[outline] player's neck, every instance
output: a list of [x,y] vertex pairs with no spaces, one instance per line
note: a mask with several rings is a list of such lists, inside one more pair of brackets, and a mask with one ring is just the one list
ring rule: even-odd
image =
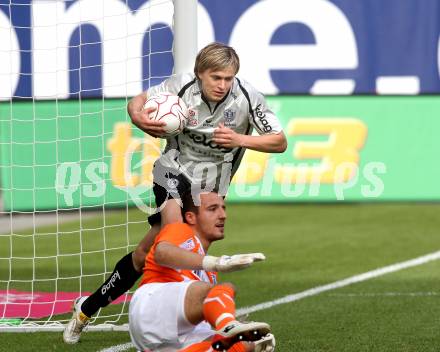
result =
[[205,254],[207,253],[210,246],[212,242],[208,240],[202,235],[200,235],[199,230],[198,232],[196,228],[193,228],[195,235],[199,240],[202,246],[205,253]]

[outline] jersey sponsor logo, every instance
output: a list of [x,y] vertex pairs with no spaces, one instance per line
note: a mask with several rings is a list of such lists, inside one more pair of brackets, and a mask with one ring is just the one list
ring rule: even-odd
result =
[[180,246],[179,247],[186,250],[190,250],[189,251],[195,248],[195,244],[193,239],[191,238],[180,244]]
[[206,134],[199,134],[190,132],[188,129],[183,129],[183,134],[187,136],[196,144],[200,144],[204,146],[208,147],[212,149],[218,150],[225,153],[229,152],[233,149],[222,147],[214,142],[208,138]]
[[[271,2],[252,0],[222,2],[218,0],[203,2],[203,17],[207,24],[204,35],[207,42],[221,41],[239,49],[242,64],[241,74],[252,78],[259,90],[267,94],[289,93],[330,94],[377,93],[379,78],[390,76],[406,76],[410,71],[422,93],[438,93],[440,89],[438,71],[440,56],[438,40],[436,1],[426,1],[429,5],[419,6],[420,0],[407,0],[408,6],[400,6],[400,0],[383,1],[381,8],[373,6],[360,12],[361,5],[353,7],[351,0],[329,1],[324,0],[306,1],[283,1],[273,10]],[[1,73],[7,76],[0,80],[1,100],[13,96],[45,98],[49,97],[67,98],[76,96],[78,87],[94,87],[85,94],[89,97],[124,97],[138,94],[142,88],[147,88],[150,76],[152,85],[159,83],[162,76],[173,74],[172,60],[158,60],[137,57],[143,46],[144,35],[137,35],[138,28],[152,28],[160,23],[170,25],[166,1],[159,5],[158,16],[151,16],[146,23],[142,17],[144,12],[150,5],[148,0],[135,0],[105,2],[110,14],[124,5],[128,11],[129,21],[137,24],[130,27],[127,36],[133,38],[132,44],[127,47],[127,57],[136,58],[143,69],[133,73],[128,67],[133,64],[133,60],[125,60],[123,70],[113,70],[113,62],[104,60],[101,50],[109,57],[117,57],[120,47],[105,40],[99,45],[90,45],[80,54],[97,69],[90,70],[76,61],[77,50],[68,46],[94,42],[95,36],[105,39],[118,24],[119,16],[110,25],[101,26],[91,19],[81,19],[81,13],[93,12],[96,1],[9,1],[9,11],[0,11],[0,20],[4,29],[0,34],[1,49],[10,53],[11,71],[5,57]],[[57,26],[46,22],[51,13],[57,13],[64,23],[69,23],[67,31],[57,35]],[[381,35],[394,17],[397,25],[392,29],[403,35],[394,37],[393,45],[388,45],[391,34]],[[421,18],[428,18],[416,32],[410,29],[415,17],[412,8],[417,8]],[[267,53],[277,50],[278,55],[267,55],[267,60],[255,60],[255,50]],[[375,21],[373,30],[364,20],[365,16],[376,18],[380,13],[381,21]],[[59,40],[57,50],[44,50],[53,37]],[[167,39],[160,48],[172,48],[172,36],[166,35]],[[126,85],[125,66],[130,74],[130,78],[134,84]],[[77,31],[82,22],[93,27]],[[278,29],[287,24],[301,24],[301,32],[298,25]],[[268,8],[272,8],[270,18],[265,18]],[[424,42],[423,50],[418,50],[417,43]],[[408,56],[408,60],[395,60],[402,55]],[[14,19],[14,12],[20,13],[20,20]],[[71,75],[72,70],[79,70],[79,74]],[[399,83],[393,83],[394,89],[399,89]],[[61,50],[63,59],[56,60]],[[162,28],[159,32],[167,33],[168,29]],[[306,73],[307,79],[297,79]],[[290,60],[292,50],[297,54]],[[260,21],[265,21],[265,26],[259,26]],[[110,86],[104,82],[116,82]],[[404,83],[402,93],[407,90]],[[49,72],[59,72],[55,76]]]
[[266,118],[266,114],[262,112],[261,108],[261,104],[260,104],[256,107],[255,112],[255,114],[260,121],[263,126],[263,130],[266,132],[268,132],[272,131],[272,128]]
[[219,159],[224,160],[224,158],[223,156],[219,156],[219,154],[206,149],[207,148],[203,148],[203,149],[196,146],[191,145],[191,143],[188,143],[184,141],[182,141],[180,146],[184,146],[189,149],[193,152],[200,155],[201,156],[205,156],[213,160],[215,160]]
[[[107,283],[108,284],[104,284],[101,289],[101,294],[104,295],[105,295],[108,290],[112,287],[114,287],[114,284],[117,279],[121,280],[120,274],[117,270],[110,278]],[[111,301],[111,297],[109,297],[109,302]]]

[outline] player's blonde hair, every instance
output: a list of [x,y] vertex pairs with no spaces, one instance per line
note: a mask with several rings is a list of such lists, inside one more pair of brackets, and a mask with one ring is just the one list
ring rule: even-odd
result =
[[231,67],[233,68],[236,75],[239,70],[240,65],[239,58],[237,54],[233,48],[222,43],[217,42],[213,42],[200,50],[197,56],[195,61],[194,72],[197,78],[199,73],[202,73],[208,69],[216,71],[225,69]]

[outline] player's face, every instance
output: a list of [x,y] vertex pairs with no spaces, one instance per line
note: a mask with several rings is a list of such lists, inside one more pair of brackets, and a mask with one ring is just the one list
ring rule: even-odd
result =
[[226,212],[223,198],[216,193],[208,193],[200,195],[201,204],[196,215],[197,222],[196,225],[197,234],[210,242],[223,239],[224,235],[224,229],[226,217]]
[[230,89],[232,85],[235,74],[235,70],[232,68],[227,68],[222,70],[214,71],[210,69],[198,74],[199,77],[202,83],[202,90],[204,95],[208,101],[213,102],[217,102],[223,99]]

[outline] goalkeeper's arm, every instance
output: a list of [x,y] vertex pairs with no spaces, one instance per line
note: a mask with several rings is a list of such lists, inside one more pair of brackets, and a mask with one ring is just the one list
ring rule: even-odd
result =
[[239,254],[231,256],[223,256],[219,257],[211,256],[205,256],[185,250],[171,243],[164,241],[157,244],[154,257],[157,264],[177,269],[198,270],[202,270],[220,272],[228,272],[240,270],[247,268],[255,261],[261,261],[265,259],[264,255],[261,253],[257,253]]

